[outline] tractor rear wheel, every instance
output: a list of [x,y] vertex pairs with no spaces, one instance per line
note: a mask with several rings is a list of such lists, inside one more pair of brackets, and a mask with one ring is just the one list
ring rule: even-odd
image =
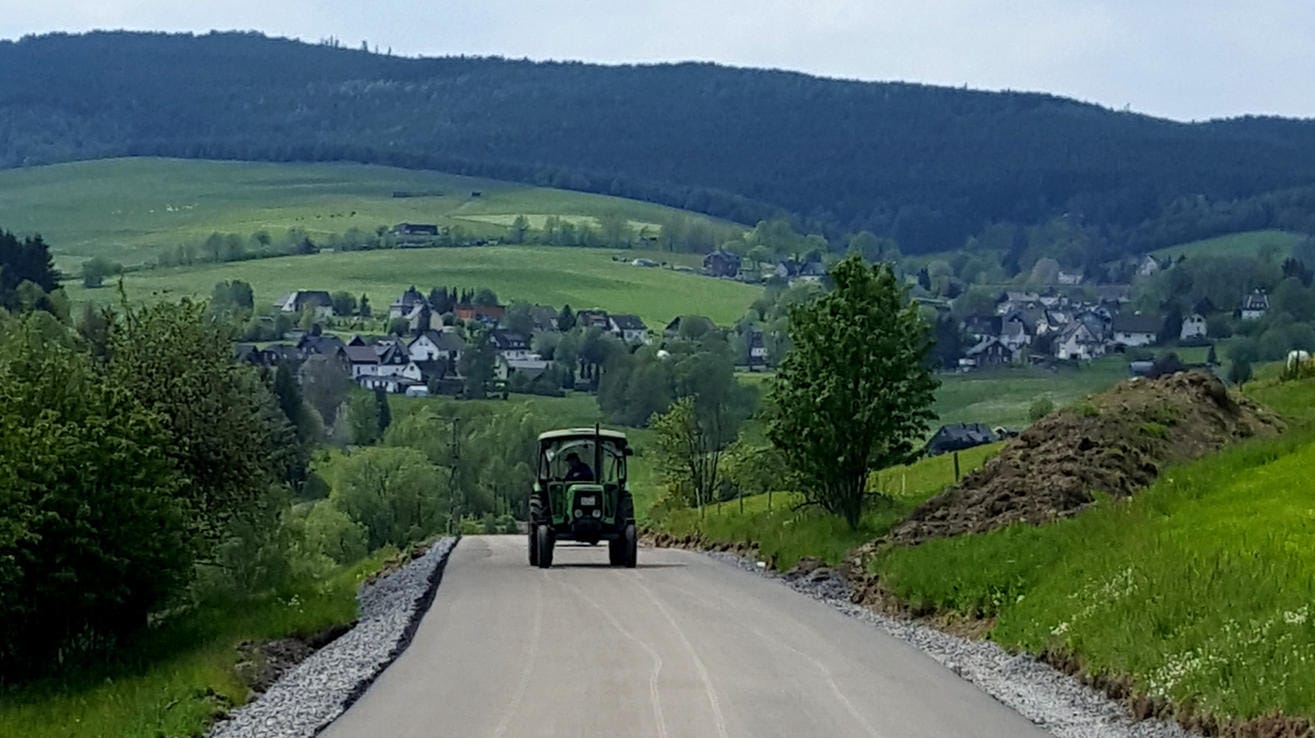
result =
[[538,546],[538,560],[537,565],[541,568],[546,569],[552,567],[553,551],[555,541],[551,527],[547,525],[539,525],[536,529],[536,535]]
[[636,526],[632,523],[629,523],[625,526],[623,540],[624,546],[623,563],[626,568],[635,568],[637,565],[637,549],[638,543]]

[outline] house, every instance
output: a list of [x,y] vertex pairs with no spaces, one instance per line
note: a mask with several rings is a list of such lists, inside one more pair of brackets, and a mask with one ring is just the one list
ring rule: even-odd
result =
[[392,228],[392,233],[397,236],[425,236],[434,237],[439,235],[439,226],[432,224],[423,224],[401,223]]
[[1091,331],[1083,321],[1079,320],[1071,323],[1060,330],[1055,339],[1053,346],[1055,357],[1061,360],[1089,360],[1105,355],[1105,343]]
[[989,426],[980,423],[968,424],[959,423],[941,426],[927,443],[924,449],[925,455],[932,456],[967,449],[995,442],[997,438],[996,434]]
[[454,311],[457,318],[463,321],[476,321],[490,325],[496,325],[504,319],[506,314],[506,307],[499,305],[483,305],[465,304],[456,306]]
[[750,371],[756,370],[757,368],[766,367],[768,363],[768,355],[764,335],[761,331],[754,330],[750,334],[748,342],[748,366]]
[[272,344],[265,347],[261,352],[263,356],[262,360],[265,365],[272,366],[283,364],[294,366],[299,366],[306,358],[305,354],[295,346],[283,344]]
[[381,376],[392,376],[400,374],[411,360],[406,344],[394,343],[385,343],[373,347],[378,357],[378,365],[374,374]]
[[730,278],[735,277],[741,269],[741,258],[732,252],[723,250],[719,248],[705,256],[703,260],[703,273],[708,276]]
[[1005,291],[997,299],[996,313],[1000,315],[1007,315],[1012,313],[1041,305],[1041,296],[1034,292],[1027,292]]
[[333,317],[334,313],[331,296],[327,291],[317,290],[299,290],[284,295],[274,302],[273,306],[280,311],[287,313],[300,313],[305,310],[312,310],[317,318],[326,318]]
[[1022,355],[1021,347],[1014,347],[995,337],[987,337],[971,348],[965,353],[965,357],[970,360],[970,366],[982,367],[987,366],[997,366],[1018,363]]
[[380,389],[391,394],[403,394],[408,389],[415,386],[420,386],[422,383],[404,376],[400,374],[376,375],[363,375],[356,380],[363,389],[372,391]]
[[1024,322],[1020,319],[1005,319],[998,340],[1013,351],[1018,351],[1031,342],[1031,337]]
[[234,360],[238,363],[245,363],[259,366],[264,365],[263,360],[263,353],[254,344],[238,343],[233,346],[233,352]]
[[328,355],[337,354],[345,349],[344,342],[338,336],[313,333],[309,333],[302,336],[297,343],[297,348],[306,356],[321,354]]
[[1003,317],[999,315],[990,315],[974,314],[966,317],[963,324],[964,332],[976,342],[988,337],[998,336],[1003,326]]
[[576,325],[586,329],[593,328],[598,328],[605,331],[611,331],[611,323],[610,318],[607,312],[599,309],[591,309],[589,310],[581,310],[576,313]]
[[1257,289],[1251,294],[1246,296],[1243,300],[1240,309],[1240,316],[1242,320],[1250,321],[1262,319],[1266,314],[1269,308],[1269,302],[1267,294],[1263,290]]
[[493,345],[499,356],[508,359],[522,360],[539,357],[531,352],[529,339],[521,334],[506,330],[498,329],[491,332],[491,338]]
[[1114,343],[1129,347],[1148,346],[1156,342],[1163,323],[1162,319],[1156,316],[1137,314],[1120,314],[1114,318],[1111,328],[1113,334],[1112,339]]
[[456,361],[465,347],[465,341],[453,330],[430,330],[421,331],[407,346],[407,353],[409,358],[414,361]]
[[827,269],[820,260],[807,261],[799,270],[794,280],[802,282],[819,283],[827,276]]
[[648,328],[639,317],[634,315],[623,314],[610,316],[610,323],[609,330],[624,342],[632,345],[648,343]]
[[365,375],[375,375],[379,373],[380,361],[380,355],[374,346],[348,344],[344,349],[349,365],[352,379],[356,380]]
[[403,317],[409,317],[419,305],[429,306],[427,298],[412,286],[390,304],[389,309],[389,320]]
[[510,358],[500,355],[497,360],[497,367],[494,375],[500,380],[506,381],[513,375],[519,375],[531,381],[541,378],[548,372],[552,363],[541,358],[528,358],[520,359]]
[[529,315],[535,332],[558,332],[558,325],[559,311],[550,306],[536,304],[530,308]]
[[1137,274],[1144,277],[1153,275],[1162,269],[1161,264],[1156,260],[1154,256],[1147,254],[1142,259],[1137,268]]
[[1183,319],[1179,339],[1185,341],[1206,338],[1208,334],[1207,322],[1204,316],[1198,313],[1195,313]]
[[410,380],[419,384],[427,384],[432,381],[437,382],[452,373],[450,370],[453,365],[445,360],[437,360],[429,361],[410,361],[396,376]]

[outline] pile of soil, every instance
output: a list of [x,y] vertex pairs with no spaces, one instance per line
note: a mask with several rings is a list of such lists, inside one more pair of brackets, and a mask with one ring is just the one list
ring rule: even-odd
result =
[[1199,458],[1239,439],[1280,432],[1283,422],[1276,416],[1248,399],[1231,395],[1217,376],[1190,371],[1156,379],[1135,379],[1124,382],[1109,391],[1043,418],[1003,448],[998,456],[951,488],[924,504],[889,534],[888,541],[909,545],[933,538],[990,530],[1017,522],[1040,524],[1073,514],[1094,502],[1094,492],[1127,497],[1152,482],[1165,465]]

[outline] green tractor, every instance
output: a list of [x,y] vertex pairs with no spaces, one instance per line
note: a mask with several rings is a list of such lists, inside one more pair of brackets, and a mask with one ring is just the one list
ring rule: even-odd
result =
[[535,482],[529,503],[529,563],[544,569],[551,567],[555,543],[559,540],[571,540],[593,545],[607,541],[610,565],[634,568],[637,562],[637,538],[633,499],[627,485],[627,460],[633,453],[624,433],[596,428],[552,430],[540,435]]

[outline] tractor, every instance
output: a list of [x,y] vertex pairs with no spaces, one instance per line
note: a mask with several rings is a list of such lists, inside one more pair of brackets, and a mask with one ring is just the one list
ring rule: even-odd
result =
[[560,540],[576,541],[591,545],[607,541],[610,565],[634,568],[637,562],[637,538],[633,499],[627,485],[627,460],[634,453],[623,433],[594,427],[550,431],[539,435],[535,480],[529,503],[528,547],[530,565],[551,568],[555,543]]

